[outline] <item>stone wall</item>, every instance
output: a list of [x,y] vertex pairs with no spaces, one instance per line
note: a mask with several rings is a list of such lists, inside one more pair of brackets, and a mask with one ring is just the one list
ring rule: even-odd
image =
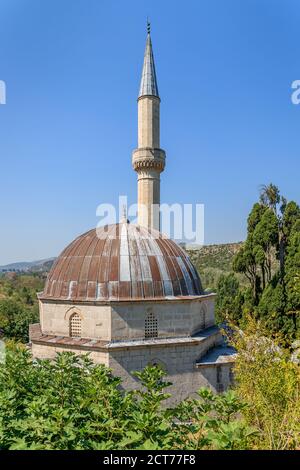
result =
[[[141,370],[149,364],[157,363],[162,365],[165,369],[167,373],[167,380],[173,383],[167,390],[174,396],[168,401],[171,403],[181,400],[193,394],[201,387],[209,387],[214,390],[218,390],[217,373],[217,369],[210,367],[208,371],[196,368],[197,361],[210,349],[222,341],[221,334],[217,334],[207,337],[204,341],[194,344],[174,344],[159,346],[133,347],[121,350],[110,350],[109,357],[109,367],[113,369],[113,374],[122,378],[123,387],[128,390],[136,388],[138,384],[137,379],[132,375],[132,371]],[[227,384],[226,373],[224,373],[224,388]]]
[[157,318],[158,326],[158,337],[174,337],[192,335],[198,331],[213,325],[215,321],[214,314],[214,296],[205,296],[187,302],[179,300],[173,301],[168,300],[151,302],[141,302],[128,304],[120,302],[112,304],[111,319],[111,338],[114,342],[126,339],[140,339],[144,338],[145,328],[145,318],[151,313]]
[[70,316],[74,313],[78,313],[82,319],[82,337],[86,338],[106,340],[109,341],[111,338],[111,309],[109,305],[95,305],[89,304],[71,305],[65,302],[40,302],[40,320],[42,331],[45,334],[60,336],[70,336],[69,325]]
[[188,301],[178,300],[169,300],[137,302],[114,302],[99,305],[83,303],[73,305],[67,302],[59,301],[54,302],[48,301],[40,301],[40,321],[43,334],[59,336],[70,336],[69,328],[70,318],[73,313],[78,313],[82,320],[82,338],[99,339],[105,341],[119,341],[131,339],[143,339],[145,335],[145,319],[151,312],[157,320],[158,330],[158,337],[165,338],[191,335],[214,324],[214,296],[203,296]]
[[215,363],[217,364],[211,364],[203,365],[196,370],[206,379],[209,384],[214,384],[210,387],[217,393],[223,392],[229,388],[233,381],[232,372],[232,363],[219,363],[221,364]]
[[167,373],[166,380],[173,384],[166,390],[173,395],[167,402],[171,404],[177,402],[195,394],[202,387],[208,387],[217,392],[221,392],[227,389],[232,379],[231,372],[232,363],[209,363],[205,364],[200,362],[201,358],[214,348],[222,343],[222,336],[217,328],[211,328],[201,334],[194,337],[160,339],[152,340],[115,342],[109,343],[100,348],[67,345],[59,344],[54,340],[51,345],[41,341],[32,341],[32,356],[42,359],[54,359],[58,352],[69,351],[79,354],[88,354],[94,362],[103,364],[111,368],[115,376],[121,377],[123,388],[127,390],[135,389],[139,383],[132,373],[137,370],[141,370],[149,364],[160,364]]
[[73,347],[69,346],[68,347],[56,345],[51,346],[43,344],[32,342],[31,348],[33,357],[41,359],[54,359],[57,353],[67,351],[76,353],[78,355],[86,354],[89,353],[89,357],[96,363],[103,364],[107,366],[109,365],[108,353],[100,351],[92,351],[82,350],[77,347]]

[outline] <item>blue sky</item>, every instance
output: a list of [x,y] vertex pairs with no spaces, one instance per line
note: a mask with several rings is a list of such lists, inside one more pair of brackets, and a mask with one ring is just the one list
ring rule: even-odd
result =
[[158,83],[161,97],[161,146],[167,151],[167,167],[162,175],[161,198],[163,202],[205,203],[205,243],[240,241],[245,237],[247,215],[258,194],[259,185],[271,182],[277,184],[288,199],[300,200],[299,169],[299,145],[300,107],[291,103],[291,83],[300,77],[299,32],[300,11],[298,0],[189,0],[183,1],[159,0],[0,0],[0,78],[7,84],[7,104],[0,106],[1,199],[0,264],[55,256],[77,235],[96,225],[96,207],[101,202],[117,203],[119,194],[127,194],[130,203],[136,200],[136,176],[131,167],[131,153],[137,142],[137,99],[146,35],[146,17],[150,17]]

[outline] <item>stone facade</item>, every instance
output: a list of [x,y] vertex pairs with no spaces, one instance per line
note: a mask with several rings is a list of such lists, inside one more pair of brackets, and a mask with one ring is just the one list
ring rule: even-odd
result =
[[107,341],[111,340],[111,307],[108,305],[94,305],[91,303],[74,304],[55,301],[40,301],[40,319],[42,331],[48,335],[64,336],[65,337],[70,335],[70,318],[74,313],[78,313],[82,320],[82,337],[94,339],[98,338]]
[[46,344],[42,342],[37,342],[32,338],[31,348],[33,357],[41,359],[54,359],[58,353],[65,352],[67,351],[76,353],[78,355],[88,354],[91,359],[96,363],[102,364],[109,367],[109,355],[107,351],[92,351],[85,349],[81,349],[75,346],[64,346],[57,343],[52,345]]
[[214,324],[214,295],[209,295],[191,300],[166,300],[151,302],[133,302],[126,304],[122,302],[112,304],[111,317],[111,321],[112,341],[121,341],[125,339],[135,340],[145,338],[145,320],[150,313],[157,319],[158,330],[157,337],[159,338],[180,337],[190,335]]
[[[110,347],[109,360],[109,365],[113,370],[115,375],[122,377],[122,382],[125,389],[133,389],[137,387],[137,380],[132,374],[133,371],[142,369],[149,364],[158,364],[166,370],[167,374],[167,380],[173,384],[167,390],[173,395],[168,403],[173,403],[193,395],[202,387],[209,387],[218,392],[218,383],[217,368],[209,366],[206,368],[197,369],[197,364],[201,357],[208,351],[222,342],[222,338],[218,330],[214,329],[208,336],[204,335],[199,335],[196,339],[188,341],[172,341],[161,344],[153,341],[152,344],[127,345],[127,349]],[[222,384],[225,390],[229,384],[229,367],[222,368]]]
[[214,295],[210,294],[188,299],[184,299],[136,302],[79,302],[75,304],[61,301],[40,300],[40,315],[41,327],[44,334],[60,336],[70,336],[70,318],[75,312],[81,317],[82,333],[82,338],[99,339],[106,341],[118,341],[144,339],[145,335],[145,322],[148,315],[153,314],[157,320],[158,328],[158,337],[163,338],[191,335],[199,331],[214,325]]
[[195,394],[200,387],[208,387],[217,392],[225,390],[229,386],[232,379],[231,374],[232,361],[221,363],[214,362],[202,363],[201,359],[208,353],[222,344],[222,337],[217,327],[210,327],[191,337],[139,340],[116,341],[99,344],[94,344],[89,340],[80,340],[80,344],[75,341],[71,344],[64,344],[62,337],[43,335],[39,337],[35,334],[31,333],[32,351],[33,356],[43,359],[54,359],[58,352],[69,351],[79,354],[88,354],[95,363],[100,363],[112,369],[113,374],[122,378],[122,387],[127,390],[135,389],[139,385],[133,374],[134,371],[141,370],[149,364],[158,364],[167,372],[167,378],[172,384],[168,389],[172,396],[168,403],[174,403]]
[[[216,391],[223,391],[230,385],[232,359],[220,363],[216,359],[203,361],[204,357],[222,345],[223,339],[219,330],[215,325],[214,312],[214,295],[210,294],[192,298],[155,301],[119,302],[78,302],[74,305],[70,302],[46,300],[40,301],[40,318],[41,324],[32,326],[30,333],[33,357],[53,359],[58,352],[72,351],[78,354],[89,354],[93,361],[110,367],[115,375],[121,377],[124,389],[136,389],[137,381],[132,372],[142,369],[149,364],[160,364],[167,373],[167,378],[172,384],[168,391],[172,394],[169,404],[193,395],[200,387],[208,386]],[[81,338],[70,337],[70,322],[73,314],[79,315],[81,323]],[[146,338],[147,319],[150,314],[152,322],[155,321],[156,337]]]

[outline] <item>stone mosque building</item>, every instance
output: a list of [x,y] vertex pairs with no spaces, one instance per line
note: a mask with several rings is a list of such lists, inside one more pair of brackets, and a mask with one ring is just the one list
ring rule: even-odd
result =
[[160,103],[149,26],[138,102],[138,147],[132,154],[132,164],[138,178],[138,225],[131,224],[124,218],[120,223],[90,230],[77,238],[63,250],[50,271],[43,292],[39,294],[40,324],[30,325],[30,338],[33,356],[37,358],[54,358],[57,352],[72,351],[78,354],[88,353],[96,363],[102,363],[111,368],[114,374],[122,378],[124,389],[136,388],[137,384],[132,372],[143,368],[149,364],[159,364],[167,371],[167,379],[174,384],[169,389],[176,400],[181,400],[194,393],[202,386],[208,386],[217,391],[223,391],[229,386],[232,376],[231,372],[234,355],[232,350],[224,345],[222,335],[215,324],[214,309],[215,294],[204,292],[197,272],[184,250],[174,242],[159,232],[160,174],[165,168],[165,152],[160,147]]

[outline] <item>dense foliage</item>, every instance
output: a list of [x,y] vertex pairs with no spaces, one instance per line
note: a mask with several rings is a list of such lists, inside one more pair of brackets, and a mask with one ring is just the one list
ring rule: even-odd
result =
[[122,391],[120,379],[113,377],[108,369],[102,365],[96,365],[86,356],[79,357],[67,352],[58,354],[54,361],[32,361],[30,353],[20,346],[16,347],[12,346],[7,351],[5,363],[0,365],[0,449],[184,449],[225,449],[246,448],[249,444],[253,431],[238,416],[244,406],[232,391],[218,396],[205,389],[199,391],[198,399],[188,399],[173,409],[162,405],[170,395],[164,390],[169,384],[164,381],[164,372],[157,367],[151,366],[136,374],[143,388],[130,392]]
[[218,284],[217,314],[221,320],[228,319],[244,327],[246,314],[250,312],[266,326],[268,334],[273,336],[281,332],[282,344],[289,347],[295,338],[300,338],[300,207],[293,201],[287,202],[285,198],[281,197],[277,187],[271,184],[262,188],[260,201],[254,204],[248,218],[247,239],[233,259],[232,268],[235,273],[243,274],[248,281],[248,287],[240,286],[238,279],[231,273],[220,277]]
[[247,425],[251,425],[256,429],[256,433],[252,435],[251,447],[255,449],[300,449],[300,402],[299,398],[300,388],[300,370],[299,365],[291,360],[290,352],[278,346],[282,343],[281,338],[269,339],[267,330],[261,321],[257,322],[252,318],[248,316],[246,328],[242,331],[235,328],[235,332],[230,342],[236,347],[238,354],[234,371],[236,384],[235,388],[237,395],[245,405],[242,412]]
[[12,338],[24,342],[28,342],[28,332],[30,323],[34,323],[38,321],[38,306],[36,293],[43,289],[44,280],[40,277],[36,275],[18,275],[14,273],[10,273],[0,278],[0,332],[7,338]]
[[32,361],[30,354],[24,347],[9,345],[6,352],[5,363],[0,364],[0,449],[208,449],[300,449],[300,371],[298,365],[290,361],[290,355],[278,346],[277,341],[268,339],[262,325],[249,318],[247,328],[242,332],[234,327],[231,340],[238,352],[235,368],[235,384],[232,390],[218,396],[207,389],[200,389],[197,397],[187,399],[173,407],[166,407],[166,400],[171,396],[167,393],[169,383],[164,381],[164,373],[159,367],[149,366],[136,374],[142,387],[128,393],[122,390],[120,379],[112,376],[109,369],[102,365],[96,365],[86,356],[78,356],[65,352],[57,355],[54,361]]

